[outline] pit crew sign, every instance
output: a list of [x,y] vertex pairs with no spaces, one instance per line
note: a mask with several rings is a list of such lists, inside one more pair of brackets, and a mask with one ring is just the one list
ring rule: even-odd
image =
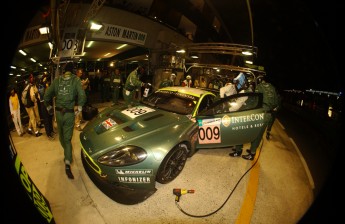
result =
[[206,144],[217,143],[221,143],[221,139],[220,130],[221,119],[219,118],[214,118],[210,119],[198,120],[199,131],[198,132],[198,138],[199,144]]

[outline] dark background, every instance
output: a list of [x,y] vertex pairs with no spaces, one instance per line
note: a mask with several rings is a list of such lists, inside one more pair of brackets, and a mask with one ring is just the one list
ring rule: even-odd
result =
[[[339,73],[340,58],[336,52],[340,45],[337,36],[337,24],[340,20],[338,11],[339,9],[336,0],[322,1],[294,0],[290,1],[270,0],[251,1],[252,6],[255,32],[254,36],[255,44],[259,49],[259,62],[264,65],[272,82],[280,89],[302,89],[311,88],[321,90],[338,92],[343,90],[343,81]],[[1,117],[5,132],[1,137],[2,148],[1,153],[1,175],[3,196],[1,213],[3,219],[9,220],[13,223],[44,223],[44,221],[24,191],[9,156],[6,113]],[[6,26],[2,28],[2,56],[3,60],[1,64],[1,95],[2,105],[8,104],[6,85],[9,67],[20,39],[31,18],[47,0],[36,0],[34,1],[8,1],[5,6],[1,17]],[[338,157],[339,163],[335,164],[333,171],[326,185],[300,223],[319,223],[323,220],[341,219],[343,214],[339,212],[344,194],[338,181],[344,176],[342,172],[341,161],[345,156],[341,150]]]

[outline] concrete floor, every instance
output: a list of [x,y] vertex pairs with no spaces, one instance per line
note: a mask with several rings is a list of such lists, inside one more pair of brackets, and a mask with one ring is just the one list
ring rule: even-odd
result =
[[[143,202],[135,205],[125,205],[114,202],[99,190],[88,177],[84,169],[80,156],[79,131],[75,130],[72,141],[74,161],[72,168],[75,180],[68,179],[65,173],[63,159],[63,151],[58,140],[58,136],[52,141],[47,138],[43,127],[40,131],[44,134],[39,137],[26,134],[22,137],[18,136],[16,132],[11,132],[11,136],[20,159],[29,175],[39,190],[49,202],[54,219],[57,224],[95,224],[174,223],[256,223],[275,224],[296,223],[305,213],[313,201],[313,180],[296,144],[285,132],[284,128],[277,119],[272,130],[272,136],[270,140],[263,139],[262,147],[256,157],[257,161],[248,161],[241,158],[233,158],[228,156],[231,149],[200,150],[189,160],[179,177],[167,185],[157,184],[157,192]],[[175,205],[175,197],[172,192],[174,188],[194,189],[196,193],[183,195],[179,203]],[[111,104],[111,102],[94,104],[100,111]],[[246,144],[244,150],[250,147]],[[179,206],[184,212],[180,211]]]

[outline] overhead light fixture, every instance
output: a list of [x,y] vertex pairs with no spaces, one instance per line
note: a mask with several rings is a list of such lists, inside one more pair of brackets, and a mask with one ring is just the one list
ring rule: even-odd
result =
[[93,45],[94,41],[90,41],[86,47],[89,48]]
[[253,55],[253,53],[249,51],[242,51],[243,56],[244,55],[249,55],[247,56]]
[[245,63],[248,64],[253,64],[253,62],[248,60],[246,60]]
[[179,53],[183,53],[187,52],[183,49],[179,49],[181,50],[178,50],[175,52]]
[[11,66],[12,69],[16,69],[16,67],[15,66]]
[[124,45],[120,45],[120,46],[116,48],[118,50],[128,45],[126,44],[122,44]]
[[39,31],[41,35],[48,34],[49,32],[49,27],[48,26],[44,26],[40,28],[39,27]]
[[25,56],[28,54],[22,50],[19,50],[20,53]]
[[31,61],[35,62],[37,61],[33,58],[30,58]]
[[100,30],[103,26],[102,24],[94,22],[90,22],[91,26],[90,25],[90,30],[96,31]]
[[198,59],[196,58],[200,58],[196,55],[192,55],[191,58]]

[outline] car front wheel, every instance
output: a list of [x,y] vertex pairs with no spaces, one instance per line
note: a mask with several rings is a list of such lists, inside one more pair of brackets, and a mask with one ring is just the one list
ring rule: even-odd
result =
[[158,183],[165,184],[170,182],[173,180],[180,174],[184,167],[187,160],[187,158],[188,148],[186,144],[181,143],[171,150],[161,164],[157,174],[157,178],[156,179]]

